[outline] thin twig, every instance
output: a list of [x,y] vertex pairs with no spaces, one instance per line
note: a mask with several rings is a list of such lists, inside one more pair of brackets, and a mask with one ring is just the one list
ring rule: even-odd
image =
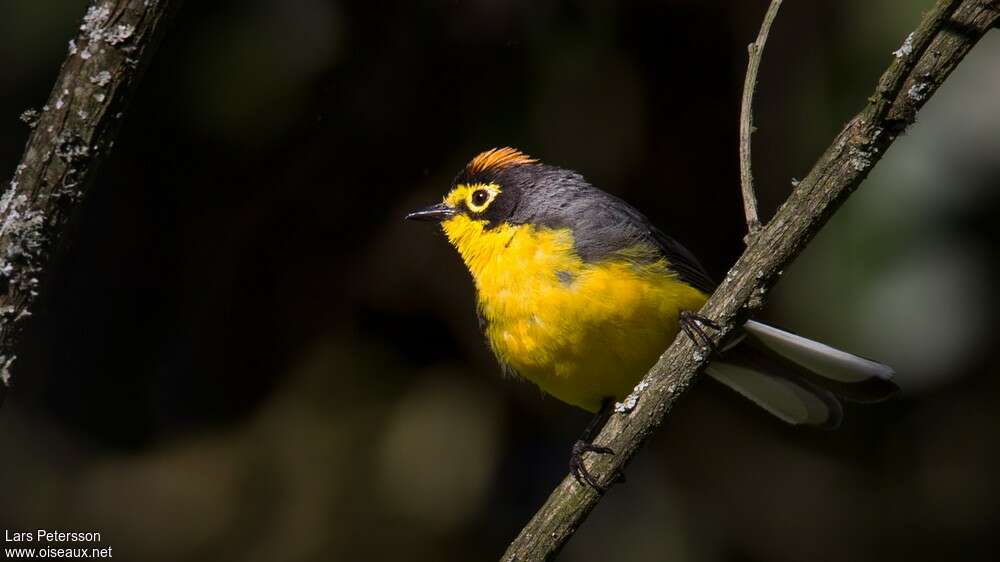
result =
[[15,358],[14,348],[40,288],[42,278],[49,263],[50,251],[60,240],[67,220],[81,204],[101,162],[111,150],[129,100],[165,29],[167,21],[181,0],[93,0],[81,22],[78,34],[68,43],[68,52],[47,103],[41,110],[26,110],[20,118],[32,128],[23,154],[8,187],[0,198],[0,404],[10,380],[10,368]]
[[[722,326],[715,341],[720,342],[764,304],[765,297],[782,272],[868,174],[903,129],[914,120],[916,114],[979,39],[1000,19],[1000,14],[981,0],[941,0],[926,16],[911,38],[912,45],[927,45],[921,52],[913,48],[902,54],[904,68],[911,69],[883,112],[874,101],[849,121],[766,227],[760,230],[699,314],[717,321]],[[641,447],[710,359],[688,338],[682,335],[676,339],[624,404],[621,412],[613,414],[593,443],[613,449],[617,453],[590,460],[590,471],[609,487]],[[567,477],[561,482],[504,553],[502,561],[551,560],[568,541],[600,500],[602,494]],[[886,74],[894,72],[896,60]]]
[[741,188],[748,231],[747,242],[755,235],[761,226],[758,213],[757,202],[752,173],[751,136],[754,131],[752,106],[757,82],[758,70],[771,26],[783,0],[772,0],[765,15],[756,40],[748,45],[749,58],[741,104],[739,151]]

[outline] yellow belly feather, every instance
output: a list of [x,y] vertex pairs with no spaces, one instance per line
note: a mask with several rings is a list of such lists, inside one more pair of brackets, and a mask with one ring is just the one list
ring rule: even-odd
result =
[[[668,271],[665,259],[642,262],[619,259],[587,264],[575,254],[573,236],[569,230],[506,225],[487,230],[484,223],[460,215],[442,223],[443,229],[471,272],[477,288],[478,306],[488,322],[486,335],[498,359],[554,397],[592,412],[598,410],[604,397],[624,398],[658,358],[679,330],[678,317],[681,310],[699,310],[707,295],[679,280]],[[635,247],[636,252],[650,251]]]

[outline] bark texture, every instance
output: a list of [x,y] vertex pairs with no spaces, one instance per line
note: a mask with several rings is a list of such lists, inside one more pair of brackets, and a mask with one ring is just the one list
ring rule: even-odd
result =
[[48,101],[40,110],[28,109],[20,117],[32,130],[21,159],[7,188],[0,199],[0,382],[0,402],[11,380],[11,366],[15,359],[15,347],[39,290],[52,250],[59,241],[68,220],[84,198],[102,160],[111,150],[129,100],[164,31],[165,26],[180,0],[94,0],[82,18],[77,36],[69,41],[67,56],[61,67]]

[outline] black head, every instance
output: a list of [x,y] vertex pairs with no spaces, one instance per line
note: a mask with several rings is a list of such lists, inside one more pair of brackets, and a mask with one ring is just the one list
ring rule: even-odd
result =
[[408,215],[406,219],[442,222],[458,216],[484,222],[487,230],[500,224],[527,225],[572,231],[575,251],[585,262],[595,262],[612,257],[642,262],[665,259],[674,273],[693,286],[709,293],[716,286],[694,256],[681,245],[655,227],[637,210],[618,198],[592,186],[579,174],[571,170],[543,164],[512,148],[502,148],[483,152],[471,161],[456,177],[448,194],[442,203]]
[[458,173],[442,203],[407,215],[406,219],[417,220],[442,221],[461,214],[473,219],[486,221],[488,228],[511,220],[518,208],[524,192],[535,187],[540,173],[547,167],[518,150],[507,147],[486,151],[476,156]]

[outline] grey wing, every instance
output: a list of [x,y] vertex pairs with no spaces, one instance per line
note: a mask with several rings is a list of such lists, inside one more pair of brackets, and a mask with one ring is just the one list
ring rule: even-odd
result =
[[579,209],[578,219],[574,233],[576,250],[585,261],[597,261],[639,244],[644,244],[655,248],[668,263],[670,270],[686,283],[705,293],[711,293],[716,285],[705,269],[691,252],[678,242],[662,232],[637,210],[618,198],[600,191],[603,196],[586,199],[586,209]]
[[[691,252],[652,225],[649,220],[636,209],[617,197],[592,186],[578,173],[551,166],[539,166],[532,169],[532,175],[520,179],[521,201],[512,212],[511,219],[514,223],[542,225],[554,228],[569,228],[573,230],[575,251],[584,261],[593,262],[614,257],[637,260],[665,258],[668,262],[670,270],[683,281],[706,293],[712,292],[716,284]],[[639,244],[653,249],[649,255],[635,255],[634,250]],[[518,182],[518,177],[509,177],[505,181]]]
[[710,294],[714,291],[717,285],[697,259],[688,249],[672,238],[652,226],[653,235],[669,264],[670,269],[676,273],[680,279],[702,292]]

